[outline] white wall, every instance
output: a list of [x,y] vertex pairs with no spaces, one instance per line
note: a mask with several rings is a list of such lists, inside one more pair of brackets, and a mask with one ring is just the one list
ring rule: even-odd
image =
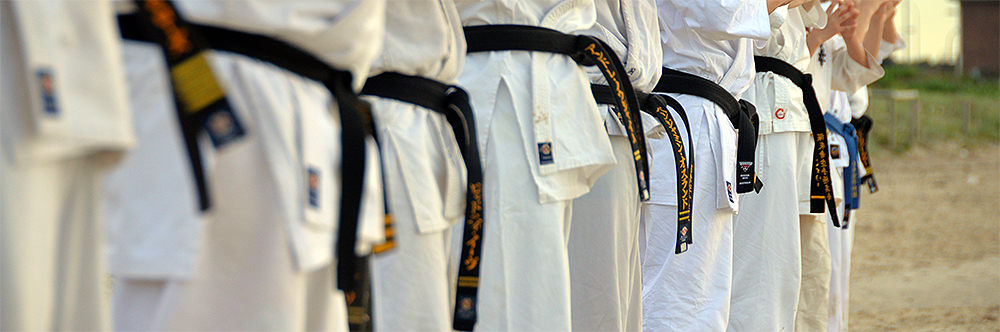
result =
[[910,62],[929,61],[933,63],[955,63],[960,55],[961,46],[960,9],[959,1],[953,0],[903,0],[898,6],[895,19],[897,30],[908,44],[908,48],[895,53],[891,58],[897,62]]

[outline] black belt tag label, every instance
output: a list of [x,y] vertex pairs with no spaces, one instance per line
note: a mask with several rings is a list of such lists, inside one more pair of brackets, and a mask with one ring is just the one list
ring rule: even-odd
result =
[[737,155],[736,175],[737,175],[736,193],[741,194],[753,192],[759,193],[763,187],[763,183],[756,175],[756,171],[754,165],[756,146],[759,124],[759,118],[754,105],[744,100],[739,100],[738,103],[740,107],[738,126]]
[[876,181],[874,176],[868,176],[864,181],[868,187],[870,193],[874,193],[878,191],[879,189]]

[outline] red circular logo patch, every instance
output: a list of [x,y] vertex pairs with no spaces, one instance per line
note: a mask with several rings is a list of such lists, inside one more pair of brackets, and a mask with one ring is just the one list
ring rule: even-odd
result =
[[778,108],[775,113],[775,117],[778,119],[784,119],[785,117],[786,111],[782,108]]

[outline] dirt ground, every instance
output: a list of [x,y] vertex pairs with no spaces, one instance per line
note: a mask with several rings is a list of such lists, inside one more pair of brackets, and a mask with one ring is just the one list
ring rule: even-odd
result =
[[872,157],[881,191],[873,195],[864,194],[858,214],[852,263],[849,328],[853,331],[1000,331],[1000,183],[1000,146],[993,144],[966,150],[956,144],[943,144],[933,148],[916,148],[904,155],[879,154]]

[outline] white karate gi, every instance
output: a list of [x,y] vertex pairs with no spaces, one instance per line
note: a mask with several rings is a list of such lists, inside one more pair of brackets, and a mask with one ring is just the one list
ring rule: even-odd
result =
[[[735,181],[736,147],[736,132],[724,111],[712,101],[697,96],[671,94],[683,107],[690,122],[692,139],[687,146],[695,161],[694,195],[691,232],[693,243],[685,253],[675,254],[677,235],[677,187],[672,146],[668,140],[649,140],[654,161],[651,166],[651,199],[645,207],[640,234],[643,282],[643,323],[645,331],[723,331],[729,318],[732,260],[732,215],[737,209],[737,196],[730,188]],[[764,40],[768,37],[767,12],[765,1],[684,1],[658,0],[657,5],[664,67],[700,76],[718,84],[738,99],[746,91],[753,75],[752,39]]]
[[[374,329],[381,331],[451,331],[453,311],[453,281],[448,271],[456,269],[451,265],[451,227],[464,216],[466,181],[465,166],[452,129],[443,114],[401,101],[376,97],[365,97],[371,102],[380,145],[389,203],[394,223],[395,248],[375,256],[372,276]],[[381,55],[373,62],[372,75],[387,71],[423,77],[454,85],[465,58],[465,41],[457,11],[452,0],[411,0],[407,1],[389,1],[387,5],[386,36]]]
[[[638,242],[639,221],[641,213],[635,166],[631,161],[632,151],[624,127],[615,115],[611,105],[599,104],[599,109],[604,113],[604,121],[618,163],[595,183],[588,194],[574,200],[572,223],[574,227],[569,240],[570,275],[571,279],[573,331],[640,331],[642,324],[641,275]],[[659,33],[654,1],[650,0],[595,1],[597,12],[597,24],[584,33],[605,41],[622,61],[634,89],[650,93],[661,75],[660,65],[662,54],[659,45]],[[643,113],[642,122],[649,137],[662,137],[662,127],[655,118]],[[596,67],[587,67],[592,83],[607,85],[606,79]]]
[[0,330],[76,330],[105,331],[111,329],[106,277],[106,263],[103,253],[104,230],[101,209],[100,178],[135,141],[128,106],[124,72],[121,63],[121,48],[112,5],[107,1],[72,2],[2,1],[0,8],[0,108],[0,267]]
[[[148,172],[145,167],[161,159],[186,158],[178,136],[175,116],[162,50],[156,45],[132,42],[125,57],[132,93],[134,114],[149,126],[140,130],[140,140],[148,139],[145,153],[131,156],[125,167],[107,181],[122,185],[109,190],[108,196],[120,198],[117,206],[109,206],[114,223],[110,226],[113,258],[121,258],[114,297],[117,328],[125,330],[347,330],[344,295],[334,288],[333,243],[336,235],[339,198],[339,122],[332,97],[325,86],[261,61],[217,51],[208,59],[247,135],[215,150],[203,137],[201,147],[212,205],[199,219],[194,202],[193,181],[187,161],[162,166],[166,174]],[[384,25],[384,1],[336,2],[323,4],[177,1],[179,13],[189,21],[272,36],[300,47],[334,67],[351,71],[355,78],[354,87],[359,89],[373,57],[377,54]],[[380,168],[373,143],[369,145],[363,208],[359,228],[359,247],[363,252],[382,232]],[[318,174],[317,205],[309,204],[307,168]],[[157,214],[142,212],[142,206],[159,211],[172,211],[161,220]],[[185,184],[157,189],[152,183],[177,181]],[[185,202],[174,208],[165,196]],[[155,152],[157,146],[172,147],[161,154]],[[178,254],[164,253],[175,248],[188,249]],[[154,261],[159,257],[172,257],[162,262]],[[354,31],[350,38],[343,31]]]
[[[830,221],[828,216],[818,216],[811,220],[805,220],[800,224],[802,267],[802,281],[795,321],[795,330],[813,331],[826,329],[828,323],[831,268],[828,226],[821,225]],[[849,56],[842,37],[835,36],[821,45],[811,58],[806,72],[813,75],[813,86],[821,106],[825,111],[833,89],[852,93],[882,77],[884,71],[874,56],[866,52],[868,67],[864,67]],[[831,163],[831,180],[837,205],[841,206],[844,192],[843,183],[842,170],[836,170]],[[830,139],[844,141],[843,136],[827,134]],[[843,217],[842,208],[838,208],[838,218]]]
[[[832,220],[827,221],[831,267],[830,291],[829,295],[830,315],[827,324],[827,330],[832,332],[839,331],[846,331],[848,313],[847,309],[850,262],[850,252],[853,242],[853,234],[855,227],[856,213],[851,213],[849,223],[850,227],[846,229],[835,227]],[[865,109],[867,105],[867,88],[862,88],[853,95],[848,96],[846,92],[834,91],[831,97],[829,111],[836,115],[841,122],[850,121],[853,109],[861,107],[863,115],[862,101]],[[846,146],[841,149],[841,158],[831,158],[831,180],[843,183],[843,176],[844,168],[848,162],[847,156],[843,152]],[[838,206],[837,214],[843,219],[844,213],[844,205],[842,201]],[[836,140],[840,136],[833,132],[829,132],[831,140]],[[864,173],[864,168],[859,168],[859,176]]]
[[[572,200],[588,192],[595,181],[615,164],[615,157],[603,123],[603,115],[592,97],[586,72],[567,55],[540,52],[500,51],[469,54],[459,81],[471,96],[484,166],[484,222],[477,331],[510,330],[567,331],[571,329],[570,279],[567,252]],[[596,16],[593,1],[567,0],[530,1],[495,0],[458,4],[464,26],[491,24],[516,24],[540,26],[571,34],[579,33],[595,24]],[[551,161],[541,165],[539,154],[542,145],[551,146]]]
[[[851,256],[857,213],[851,213],[848,229],[841,229],[833,226],[832,220],[828,222],[829,240],[831,259],[830,303],[830,315],[827,325],[827,331],[832,332],[847,331],[849,312],[849,290],[851,263]],[[853,118],[860,118],[868,108],[868,91],[866,87],[862,87],[852,95],[842,91],[833,91],[828,110],[836,115],[841,122],[849,122]],[[905,48],[905,43],[903,39],[897,36],[897,43],[888,43],[885,39],[881,41],[879,53],[876,58],[881,62],[895,51]],[[843,168],[838,167],[832,171],[832,180],[840,182],[843,178]],[[838,204],[838,216],[844,216],[844,204]],[[865,175],[865,170],[858,160],[859,177]],[[843,46],[841,38],[836,47]],[[866,186],[862,184],[859,190],[864,191]],[[838,163],[832,160],[831,165]],[[846,161],[839,163],[845,166]],[[831,137],[836,134],[830,132]]]
[[[735,219],[732,314],[730,318],[728,331],[775,331],[792,329],[798,300],[801,279],[800,214],[809,215],[809,188],[814,146],[808,114],[804,107],[802,90],[788,79],[772,72],[757,72],[752,87],[745,97],[756,106],[760,121],[755,170],[766,186],[759,194],[748,194],[741,197],[742,209]],[[818,28],[826,25],[826,13],[816,3],[808,13],[801,6],[793,8],[779,7],[770,14],[771,38],[755,49],[755,55],[771,57],[787,62],[804,71],[808,65],[809,55],[805,37],[807,27]]]

